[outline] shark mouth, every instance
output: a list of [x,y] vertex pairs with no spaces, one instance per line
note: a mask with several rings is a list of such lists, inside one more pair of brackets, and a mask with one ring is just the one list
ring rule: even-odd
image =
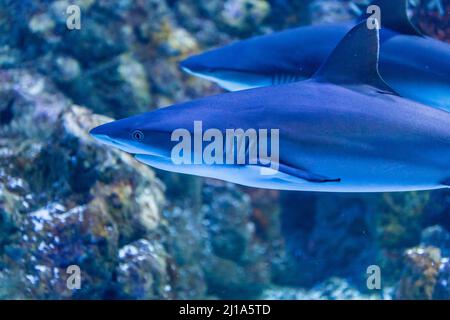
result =
[[114,139],[113,139],[107,135],[103,134],[92,134],[92,135],[95,139],[103,144],[116,148],[131,154],[137,154],[142,153],[142,150],[131,145],[124,143],[120,142],[120,140]]
[[182,67],[182,70],[191,75],[213,82],[217,84],[226,90],[231,91],[236,91],[250,89],[260,87],[269,86],[273,84],[272,81],[273,81],[271,77],[254,73],[242,71],[224,70],[220,70],[200,72],[193,71],[186,67]]
[[186,67],[182,67],[182,70],[191,75],[216,83],[223,88],[229,91],[235,91],[255,88],[274,85],[278,85],[301,81],[308,78],[299,74],[289,73],[282,73],[271,75],[266,75],[243,71],[223,70],[219,70],[211,72],[195,72]]

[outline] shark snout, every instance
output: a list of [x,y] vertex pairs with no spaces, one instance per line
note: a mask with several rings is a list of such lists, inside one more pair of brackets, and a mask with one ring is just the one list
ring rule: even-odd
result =
[[191,56],[191,58],[188,58],[180,62],[180,68],[186,72],[195,72],[199,70],[200,69],[197,63],[196,64],[194,60]]
[[110,122],[96,127],[90,130],[89,134],[98,141],[103,143],[108,144],[112,143],[114,139],[118,137],[118,131],[115,127],[114,122]]
[[194,74],[199,73],[205,73],[207,74],[212,73],[216,70],[203,58],[204,54],[200,55],[192,56],[180,62],[180,68],[184,71],[188,73]]
[[90,130],[89,134],[92,136],[97,139],[98,138],[104,136],[108,136],[109,132],[110,133],[109,125],[108,123],[96,127]]
[[120,120],[104,124],[94,128],[89,132],[92,137],[99,142],[126,152],[132,154],[163,156],[170,156],[171,148],[171,132],[163,129],[159,125],[155,125],[155,128],[147,128],[139,124],[140,121],[151,123],[151,115],[143,115]]
[[90,133],[97,141],[102,143],[113,147],[119,147],[120,145],[114,141],[111,137],[105,134],[92,133],[92,130]]
[[89,132],[92,137],[99,142],[106,145],[114,147],[126,152],[136,154],[141,152],[141,150],[135,146],[129,138],[128,130],[125,130],[117,127],[117,122],[111,122],[99,126],[94,128]]
[[105,124],[94,128],[89,132],[92,137],[99,142],[103,144],[118,148],[120,148],[120,144],[117,142],[115,140],[112,136],[111,124]]

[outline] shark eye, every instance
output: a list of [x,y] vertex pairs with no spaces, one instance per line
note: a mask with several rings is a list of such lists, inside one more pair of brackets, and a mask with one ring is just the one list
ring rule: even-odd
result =
[[142,141],[144,138],[144,133],[142,131],[138,130],[134,130],[131,134],[133,140],[138,141]]

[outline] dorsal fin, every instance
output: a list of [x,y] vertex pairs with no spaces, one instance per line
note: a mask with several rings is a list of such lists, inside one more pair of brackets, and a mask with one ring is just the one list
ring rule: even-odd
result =
[[319,81],[329,82],[345,86],[360,85],[364,84],[369,85],[387,93],[398,94],[386,84],[380,75],[378,70],[379,50],[379,31],[377,28],[369,29],[367,20],[356,25],[353,29],[348,32],[314,76],[313,78]]
[[[413,25],[408,15],[408,0],[375,0],[369,5],[368,10],[372,6],[378,6],[380,10],[380,18],[382,27],[388,28],[402,34],[408,35],[423,36],[421,32]],[[361,16],[361,21],[365,20],[371,17],[374,12],[367,12]]]

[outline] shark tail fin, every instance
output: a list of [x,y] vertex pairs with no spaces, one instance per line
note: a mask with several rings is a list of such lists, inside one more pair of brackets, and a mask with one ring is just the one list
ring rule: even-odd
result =
[[380,18],[380,22],[382,26],[393,30],[399,33],[407,35],[423,36],[421,32],[413,25],[408,15],[408,0],[373,0],[367,9],[367,13],[362,15],[360,19],[362,21],[369,19],[375,12],[377,6],[379,8]]
[[378,71],[379,53],[379,32],[378,28],[370,28],[368,23],[365,21],[356,25],[352,30],[348,32],[314,76],[313,79],[317,81],[333,83],[344,86],[348,86],[365,84],[373,87],[383,92],[398,95],[382,78]]

